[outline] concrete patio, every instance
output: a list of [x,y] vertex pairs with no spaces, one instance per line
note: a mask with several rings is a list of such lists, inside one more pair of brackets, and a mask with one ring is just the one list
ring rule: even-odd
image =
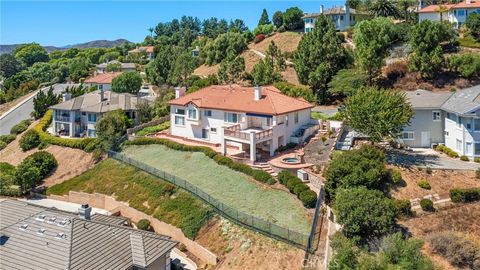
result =
[[414,166],[415,167],[429,167],[433,169],[463,170],[475,170],[480,168],[480,164],[471,161],[469,162],[458,159],[451,158],[432,149],[416,148],[408,150],[390,150],[387,154],[387,163],[394,165],[408,167]]

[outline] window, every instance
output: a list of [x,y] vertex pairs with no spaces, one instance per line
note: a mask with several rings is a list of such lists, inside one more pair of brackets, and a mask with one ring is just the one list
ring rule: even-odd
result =
[[90,114],[89,112],[88,117],[88,122],[96,122],[97,120],[97,115],[95,114]]
[[185,115],[185,109],[180,109],[176,108],[175,110],[175,114]]
[[209,139],[209,129],[202,129],[202,138],[205,139]]
[[472,151],[473,150],[472,147],[472,142],[467,142],[466,145],[465,153],[469,155],[473,154]]
[[95,137],[96,137],[96,130],[88,129],[87,132],[87,136],[92,138]]
[[98,88],[97,86],[98,90],[103,90],[103,85],[102,84],[98,84]]
[[475,153],[473,154],[477,155],[480,155],[480,142],[475,142],[474,145],[474,149]]
[[204,116],[211,117],[212,115],[212,111],[210,110],[205,110],[204,112]]
[[405,131],[403,132],[402,133],[402,139],[405,140],[414,140],[414,132],[412,131]]
[[343,15],[340,15],[340,20],[343,21],[344,17]]
[[299,117],[298,112],[295,112],[294,117],[294,123],[297,124],[299,120]]
[[216,133],[217,132],[217,128],[210,128],[210,132],[212,133]]
[[179,125],[184,126],[185,124],[185,117],[181,116],[175,116],[175,125]]
[[238,123],[238,115],[235,113],[225,113],[224,116],[224,120],[225,122],[234,123]]
[[189,108],[188,111],[188,118],[191,119],[197,119],[197,110],[194,108]]
[[266,118],[266,126],[271,126],[272,124],[272,118]]
[[449,136],[449,132],[446,130],[445,129],[444,134],[447,138]]
[[433,111],[432,114],[433,121],[440,121],[441,119],[441,112],[439,111]]
[[462,147],[462,141],[458,139],[456,141],[456,149],[461,152],[463,150]]
[[480,119],[474,119],[474,130],[476,131],[480,131]]
[[458,10],[458,16],[464,16],[465,14],[465,10]]
[[462,128],[462,117],[458,116],[457,119],[457,126],[458,128]]

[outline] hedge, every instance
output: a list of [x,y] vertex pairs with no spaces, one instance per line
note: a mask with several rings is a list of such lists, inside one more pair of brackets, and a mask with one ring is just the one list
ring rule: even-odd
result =
[[453,158],[457,158],[459,156],[457,152],[456,152],[450,148],[445,146],[446,145],[439,145],[434,149],[436,150],[444,153]]
[[28,130],[28,131],[24,133],[19,141],[19,144],[22,150],[25,151],[30,150],[36,147],[40,144],[40,138],[38,132],[37,132],[34,130]]
[[31,120],[22,120],[22,121],[12,127],[10,131],[10,134],[17,135],[22,133],[27,130],[30,124],[31,124]]
[[8,145],[10,143],[14,140],[15,140],[16,136],[12,134],[7,134],[9,135],[1,135],[0,137],[0,141],[3,142]]
[[55,145],[72,148],[82,149],[83,150],[89,152],[93,151],[94,147],[91,147],[97,144],[97,139],[93,138],[82,138],[74,139],[62,138],[54,136],[46,132],[46,130],[52,121],[52,114],[53,114],[52,110],[48,110],[45,114],[40,120],[38,124],[32,128],[37,131],[40,137],[40,140],[45,143]]
[[314,208],[316,203],[317,197],[316,193],[314,192],[304,183],[297,177],[288,171],[284,170],[278,174],[278,178],[280,183],[288,188],[290,192],[296,195],[302,202],[305,207],[310,208]]
[[225,156],[219,154],[211,148],[202,146],[191,146],[182,144],[165,139],[159,138],[138,138],[131,141],[124,142],[125,145],[139,145],[160,144],[172,149],[180,151],[197,152],[202,152],[208,157],[214,160],[217,164],[229,167],[230,169],[246,174],[250,176],[256,180],[270,185],[274,184],[276,181],[271,175],[264,171],[251,168],[251,167],[245,164],[237,162]]
[[462,202],[470,202],[479,201],[480,199],[480,188],[471,188],[469,189],[454,189],[450,190],[449,194],[452,201],[457,203]]

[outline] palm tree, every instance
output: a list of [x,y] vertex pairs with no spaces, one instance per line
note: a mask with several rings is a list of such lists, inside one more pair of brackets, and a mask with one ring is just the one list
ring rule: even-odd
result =
[[408,22],[409,14],[409,10],[414,4],[415,3],[414,0],[401,0],[397,3],[398,9],[398,10],[402,11],[404,18],[405,22]]
[[373,15],[377,16],[388,17],[390,16],[394,17],[398,17],[399,12],[393,2],[389,0],[376,0],[372,5],[370,9],[370,11]]
[[147,29],[150,33],[150,37],[154,36],[153,35],[154,28],[151,27]]
[[436,11],[436,12],[440,13],[440,21],[443,22],[443,14],[447,12],[448,12],[448,8],[447,7],[443,5],[439,5],[439,6]]

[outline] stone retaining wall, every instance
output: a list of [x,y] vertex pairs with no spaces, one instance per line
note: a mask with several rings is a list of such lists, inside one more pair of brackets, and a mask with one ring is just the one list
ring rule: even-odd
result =
[[185,245],[188,251],[189,251],[201,260],[211,265],[216,265],[217,261],[217,256],[202,246],[190,239],[186,237],[180,229],[157,219],[133,208],[129,207],[127,203],[117,201],[112,197],[96,193],[92,194],[80,192],[70,191],[68,195],[61,196],[55,195],[50,195],[49,198],[52,199],[75,203],[82,204],[87,203],[92,207],[104,209],[112,213],[120,213],[121,216],[129,218],[133,222],[137,222],[142,219],[146,219],[149,220],[152,227],[157,233],[171,237],[172,239]]

